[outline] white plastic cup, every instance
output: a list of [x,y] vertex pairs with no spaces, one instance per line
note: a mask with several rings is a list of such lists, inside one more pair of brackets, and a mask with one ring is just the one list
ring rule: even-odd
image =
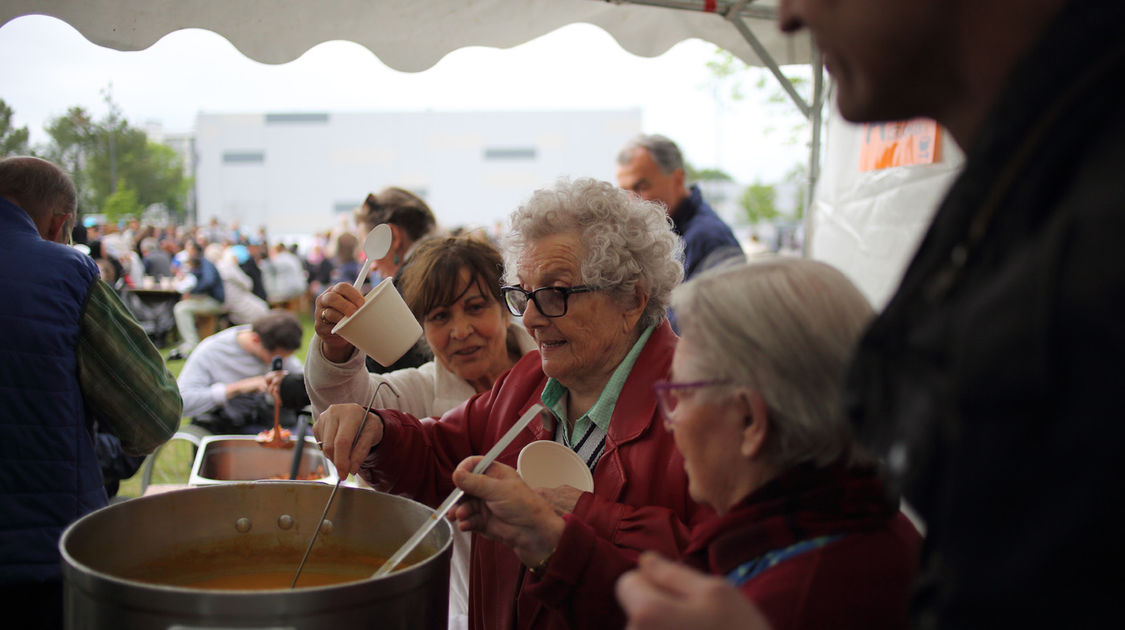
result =
[[567,446],[553,441],[541,440],[529,443],[521,450],[517,460],[517,471],[530,488],[553,488],[563,485],[569,485],[585,492],[593,492],[593,478],[590,470],[578,455]]
[[388,276],[365,296],[365,303],[354,313],[338,322],[331,332],[344,338],[384,367],[388,367],[404,355],[417,341],[424,331]]

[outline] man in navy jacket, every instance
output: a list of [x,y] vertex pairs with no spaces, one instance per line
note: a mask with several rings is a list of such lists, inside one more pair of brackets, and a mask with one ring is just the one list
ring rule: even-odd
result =
[[102,431],[115,437],[126,455],[141,456],[168,440],[179,425],[182,406],[175,380],[146,334],[114,292],[99,276],[98,267],[88,255],[66,245],[76,214],[76,191],[68,175],[52,163],[31,156],[0,159],[0,293],[0,322],[6,333],[0,336],[0,604],[11,613],[18,609],[23,627],[62,627],[61,564],[57,543],[64,527],[89,512],[106,505],[107,497],[94,437]]

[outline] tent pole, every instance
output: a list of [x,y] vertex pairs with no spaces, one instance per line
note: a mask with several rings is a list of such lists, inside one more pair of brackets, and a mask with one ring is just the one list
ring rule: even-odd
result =
[[802,114],[811,120],[811,108],[800,95],[789,80],[782,72],[770,53],[766,49],[739,16],[735,15],[727,18],[735,27],[755,52],[764,65],[768,68]]

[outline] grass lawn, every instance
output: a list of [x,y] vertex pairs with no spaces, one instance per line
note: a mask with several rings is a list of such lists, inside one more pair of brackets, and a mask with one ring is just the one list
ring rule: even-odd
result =
[[[188,440],[170,440],[158,450],[153,464],[152,484],[183,484],[187,482],[194,459],[194,447]],[[314,334],[313,323],[309,313],[298,313],[303,329],[302,343],[295,354],[303,363],[308,344]],[[141,475],[139,471],[134,477],[121,481],[118,497],[138,497],[141,493]],[[177,378],[184,365],[184,361],[173,361],[168,363],[168,367]],[[166,355],[172,346],[160,349],[162,355]],[[190,418],[182,418],[181,426],[189,424]]]

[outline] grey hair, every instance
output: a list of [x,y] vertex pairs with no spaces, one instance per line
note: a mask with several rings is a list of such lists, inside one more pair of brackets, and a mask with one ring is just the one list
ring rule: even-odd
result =
[[49,220],[51,214],[64,214],[77,211],[77,195],[75,185],[66,172],[53,163],[36,157],[26,156],[13,156],[0,159],[0,196],[8,197],[27,212],[37,224]]
[[617,157],[618,164],[623,166],[629,163],[632,159],[633,154],[636,149],[644,149],[648,151],[653,161],[664,175],[670,175],[678,169],[684,169],[684,163],[681,151],[673,141],[663,135],[654,134],[650,135],[639,135],[630,140],[620,152]]
[[706,272],[673,291],[672,301],[682,333],[682,343],[691,343],[693,367],[706,379],[727,379],[747,384],[762,395],[770,414],[770,436],[763,451],[764,461],[778,472],[807,461],[821,467],[840,461],[851,466],[869,461],[857,444],[843,410],[843,386],[848,365],[858,340],[875,313],[868,301],[849,279],[832,266],[808,259],[779,257]]
[[582,283],[608,289],[612,297],[623,304],[632,300],[636,287],[648,294],[649,301],[638,323],[642,327],[658,324],[665,319],[672,289],[683,281],[682,240],[673,232],[671,222],[662,205],[644,201],[609,183],[588,178],[570,179],[562,178],[553,187],[538,190],[509,217],[511,229],[502,242],[505,255],[505,281],[510,284],[519,283],[517,265],[519,257],[529,243],[555,234],[575,232],[582,246],[579,271]]

